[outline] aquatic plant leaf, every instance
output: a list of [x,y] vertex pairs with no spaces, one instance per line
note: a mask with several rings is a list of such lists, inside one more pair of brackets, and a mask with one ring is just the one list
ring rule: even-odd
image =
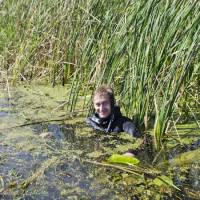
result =
[[200,149],[196,149],[198,150],[188,151],[190,152],[185,152],[176,156],[176,157],[169,160],[161,163],[159,164],[158,165],[159,168],[165,168],[169,166],[169,163],[171,167],[176,166],[186,166],[195,162],[195,163],[199,163],[200,161],[199,152],[200,154]]
[[167,186],[167,185],[172,187],[178,190],[181,190],[176,186],[174,185],[172,179],[164,175],[162,175],[157,177],[153,180],[153,182],[154,184],[160,187],[163,186]]
[[108,158],[108,162],[111,163],[127,164],[128,165],[136,165],[140,162],[137,158],[133,157],[126,156],[124,155],[114,154]]
[[1,175],[0,177],[0,182],[1,186],[0,184],[1,187],[0,188],[4,188],[4,181]]

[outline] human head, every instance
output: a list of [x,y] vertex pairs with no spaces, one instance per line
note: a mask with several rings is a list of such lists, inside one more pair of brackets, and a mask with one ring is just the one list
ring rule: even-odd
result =
[[106,85],[102,85],[94,91],[93,96],[93,104],[96,112],[99,116],[101,118],[105,118],[109,116],[112,112],[115,102],[114,94],[113,90],[110,86]]

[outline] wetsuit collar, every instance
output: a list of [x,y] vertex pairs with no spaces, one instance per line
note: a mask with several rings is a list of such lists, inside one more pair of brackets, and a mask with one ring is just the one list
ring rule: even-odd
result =
[[97,125],[102,127],[106,127],[106,129],[103,129],[107,132],[110,132],[114,119],[122,115],[120,111],[120,108],[118,106],[114,106],[114,108],[112,114],[106,118],[100,118],[98,114],[99,113],[95,113],[91,118],[91,120],[97,124]]

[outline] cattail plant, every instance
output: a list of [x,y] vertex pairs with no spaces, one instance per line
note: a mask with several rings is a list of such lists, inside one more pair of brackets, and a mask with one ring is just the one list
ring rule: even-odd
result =
[[[13,83],[19,80],[30,80],[46,81],[53,84],[65,84],[70,85],[68,97],[68,110],[73,111],[76,107],[80,95],[86,96],[82,107],[87,107],[90,101],[88,97],[92,92],[94,88],[103,83],[107,83],[114,87],[117,96],[126,115],[134,119],[140,127],[144,125],[146,130],[152,127],[157,149],[161,147],[167,132],[170,119],[175,109],[174,105],[183,100],[188,88],[195,87],[199,85],[199,78],[200,12],[200,2],[196,0],[137,0],[133,1],[105,0],[74,0],[70,1],[50,0],[43,1],[35,0],[19,1],[11,0],[2,2],[0,6],[0,25],[1,29],[0,36],[0,54],[2,59],[1,68],[8,71],[12,75]],[[149,123],[154,115],[155,121],[153,126]],[[195,89],[192,95],[196,96],[197,90]]]

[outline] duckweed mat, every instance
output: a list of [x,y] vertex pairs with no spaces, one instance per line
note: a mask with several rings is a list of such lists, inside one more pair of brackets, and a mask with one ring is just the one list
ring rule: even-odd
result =
[[[126,133],[116,134],[112,133],[107,135],[101,132],[95,131],[86,125],[82,112],[81,103],[77,112],[73,113],[66,113],[66,108],[67,104],[66,99],[67,91],[66,87],[62,87],[52,88],[44,86],[32,86],[28,85],[15,88],[11,88],[9,92],[2,87],[0,91],[0,199],[40,199],[42,200],[69,199],[73,200],[78,199],[100,199],[104,200],[117,199],[123,200],[132,199],[200,199],[200,188],[199,149],[195,148],[190,145],[196,139],[190,140],[188,134],[189,130],[188,126],[178,128],[183,129],[181,136],[185,144],[180,146],[175,137],[169,137],[168,148],[164,150],[157,157],[156,161],[152,165],[154,154],[148,149],[142,149],[136,156],[140,161],[139,165],[135,166],[129,166],[117,164],[111,164],[107,162],[108,158],[114,154],[122,154],[130,149],[137,149],[143,141],[139,139],[130,138]],[[197,139],[199,136],[199,130],[194,126],[190,126],[192,132]]]

